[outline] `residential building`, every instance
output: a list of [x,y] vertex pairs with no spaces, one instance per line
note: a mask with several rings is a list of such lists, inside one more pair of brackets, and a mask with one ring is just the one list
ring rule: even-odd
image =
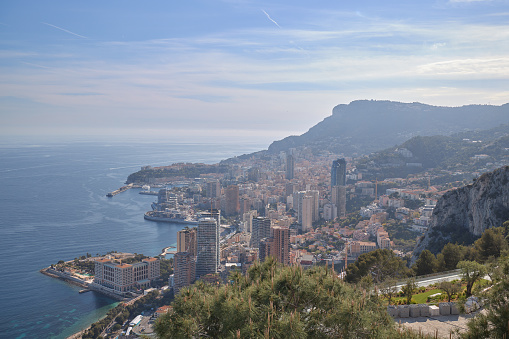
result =
[[238,185],[230,185],[232,186],[228,186],[225,193],[226,197],[225,213],[227,216],[231,216],[236,215],[238,214],[240,210],[239,197],[239,189]]
[[179,252],[174,255],[174,294],[177,295],[182,288],[191,285],[195,280],[196,269],[195,260],[194,256],[187,252]]
[[114,293],[123,294],[134,290],[138,288],[146,288],[150,286],[151,281],[159,277],[160,275],[160,261],[156,258],[145,258],[141,262],[130,264],[122,263],[118,263],[108,258],[102,258],[95,261],[95,272],[94,283],[110,290]]
[[291,154],[287,154],[286,159],[286,173],[285,177],[289,180],[294,179],[294,173],[295,159],[293,155]]
[[270,237],[271,219],[264,217],[256,217],[252,219],[252,228],[251,243],[251,247],[259,248],[260,243],[261,239],[268,238]]
[[217,270],[219,262],[219,234],[218,227],[216,220],[212,218],[202,218],[198,220],[197,235],[197,249],[196,272],[196,278],[197,278],[210,273],[217,273]]
[[186,228],[177,232],[177,252],[186,252],[190,253],[193,257],[197,255],[197,228]]

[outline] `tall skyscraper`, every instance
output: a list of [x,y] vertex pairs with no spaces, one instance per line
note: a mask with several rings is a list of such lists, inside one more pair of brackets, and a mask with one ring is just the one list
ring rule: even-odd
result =
[[313,197],[312,214],[312,218],[313,222],[317,221],[320,219],[319,212],[319,191],[317,190],[309,190],[311,191],[306,191],[306,195],[309,196]]
[[219,234],[218,227],[216,220],[212,218],[202,218],[198,220],[197,235],[197,250],[196,273],[196,278],[197,278],[210,273],[217,273],[217,270],[219,262]]
[[332,203],[336,206],[337,210],[337,215],[338,217],[342,217],[346,215],[346,186],[333,186],[332,189]]
[[313,214],[314,200],[313,196],[309,196],[305,195],[302,200],[301,209],[301,217],[298,219],[301,219],[302,232],[304,233],[309,231],[312,230]]
[[190,253],[193,257],[197,255],[197,228],[187,228],[177,232],[177,252],[186,252]]
[[238,185],[232,185],[227,187],[226,192],[226,196],[225,215],[230,216],[238,214],[240,209],[239,196],[239,189]]
[[332,164],[331,171],[331,187],[338,186],[342,186],[346,185],[346,163],[345,159],[341,158],[343,159],[334,160]]
[[293,193],[293,209],[297,212],[298,218],[298,223],[300,223],[302,227],[302,232],[306,232],[312,229],[312,222],[319,220],[319,191],[313,190],[311,191],[301,191]]
[[288,227],[274,226],[273,229],[273,235],[274,243],[273,247],[274,251],[274,255],[279,262],[289,266],[290,262],[290,230]]
[[270,237],[270,231],[271,221],[269,218],[261,217],[257,217],[252,219],[251,247],[259,248],[259,244],[261,239]]
[[209,198],[216,198],[220,196],[221,190],[220,184],[219,181],[212,181],[207,183],[206,197]]
[[194,282],[195,278],[196,269],[195,264],[195,260],[194,256],[187,252],[179,252],[174,255],[174,294],[177,295],[183,287],[189,286]]
[[[202,212],[200,214],[202,218],[212,218],[216,220],[217,226],[216,230],[217,234],[217,239],[220,239],[220,235],[221,217],[221,210],[219,209],[210,209],[210,210]],[[220,259],[220,251],[218,247],[217,256],[217,261],[219,265]]]
[[287,154],[286,159],[286,179],[290,180],[294,178],[294,172],[295,160],[293,155],[291,154]]

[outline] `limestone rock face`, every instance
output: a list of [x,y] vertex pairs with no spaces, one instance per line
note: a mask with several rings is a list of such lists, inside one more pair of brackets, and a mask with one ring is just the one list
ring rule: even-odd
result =
[[[431,220],[430,226],[414,251],[412,261],[415,261],[421,251],[427,248],[435,240],[432,235],[433,231],[440,231],[451,228],[463,230],[470,233],[475,236],[480,236],[487,228],[502,226],[503,222],[509,219],[509,166],[506,166],[480,176],[473,184],[448,192],[441,197],[434,210]],[[454,243],[454,238],[449,240]]]

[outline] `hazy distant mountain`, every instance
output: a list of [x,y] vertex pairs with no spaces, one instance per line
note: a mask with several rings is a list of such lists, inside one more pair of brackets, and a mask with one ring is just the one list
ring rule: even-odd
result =
[[303,146],[350,155],[354,153],[364,154],[383,149],[403,142],[415,136],[448,135],[468,130],[487,129],[509,121],[509,103],[501,106],[485,105],[472,105],[457,107],[446,107],[434,106],[418,103],[404,103],[388,101],[361,100],[354,101],[347,105],[343,104],[334,107],[333,114],[311,128],[305,133],[299,136],[290,136],[278,141],[273,142],[269,147],[268,152],[275,153],[294,147]]

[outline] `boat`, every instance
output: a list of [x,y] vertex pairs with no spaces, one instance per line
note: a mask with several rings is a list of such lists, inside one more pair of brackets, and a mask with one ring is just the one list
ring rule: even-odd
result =
[[144,219],[151,221],[162,222],[174,223],[183,224],[196,225],[198,224],[197,220],[182,214],[178,211],[149,211],[144,214]]

